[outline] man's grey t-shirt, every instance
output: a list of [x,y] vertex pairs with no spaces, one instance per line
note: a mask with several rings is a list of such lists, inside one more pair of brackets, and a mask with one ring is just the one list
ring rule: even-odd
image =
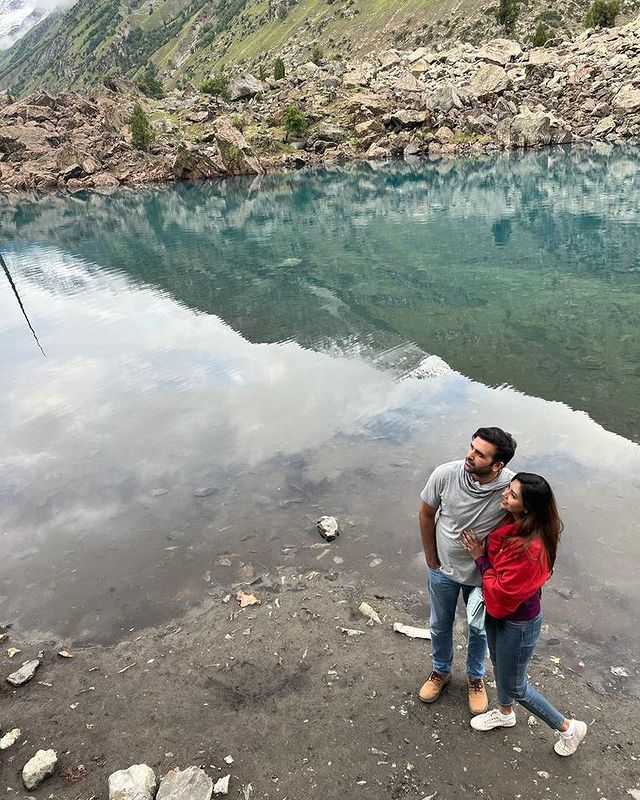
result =
[[465,469],[463,460],[446,463],[435,468],[420,496],[423,501],[439,511],[436,521],[436,545],[442,573],[457,583],[481,586],[481,576],[472,559],[460,544],[460,536],[464,530],[473,529],[481,541],[505,518],[505,511],[500,507],[501,494],[515,473],[504,467],[495,480],[486,484],[477,483]]

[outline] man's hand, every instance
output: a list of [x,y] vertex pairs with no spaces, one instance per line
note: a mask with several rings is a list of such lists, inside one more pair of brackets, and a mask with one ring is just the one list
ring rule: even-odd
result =
[[433,561],[427,560],[427,564],[429,568],[430,569],[435,570],[439,570],[441,566],[441,565],[438,559],[437,558]]

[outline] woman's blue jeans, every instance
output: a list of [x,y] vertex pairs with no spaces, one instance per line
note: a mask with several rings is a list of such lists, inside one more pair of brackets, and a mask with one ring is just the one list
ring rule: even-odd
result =
[[565,718],[543,695],[527,681],[527,668],[540,634],[542,619],[541,612],[535,619],[522,622],[517,622],[494,618],[487,614],[485,624],[490,654],[497,686],[497,699],[502,706],[510,706],[515,701],[553,728],[559,730]]
[[[461,591],[465,604],[473,586],[460,584],[443,575],[440,571],[429,568],[430,620],[433,668],[437,673],[445,675],[450,673],[453,660],[453,628],[457,603]],[[485,633],[468,628],[467,674],[473,678],[483,678],[485,671],[485,662],[487,650],[487,638]]]

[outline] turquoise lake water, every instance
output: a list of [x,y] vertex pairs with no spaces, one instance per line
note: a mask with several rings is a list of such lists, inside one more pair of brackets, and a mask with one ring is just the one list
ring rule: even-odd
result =
[[[386,579],[420,586],[423,579],[415,514],[418,493],[433,465],[463,455],[471,432],[482,424],[500,424],[521,442],[514,466],[544,472],[557,490],[568,527],[554,581],[564,594],[549,592],[549,610],[560,621],[572,602],[571,619],[585,639],[613,637],[621,653],[636,647],[628,612],[638,607],[638,578],[628,565],[640,552],[633,521],[639,508],[640,426],[640,147],[599,147],[448,161],[353,165],[340,170],[96,194],[0,199],[0,248],[47,358],[41,355],[4,276],[0,299],[0,492],[5,558],[0,566],[3,617],[27,627],[90,640],[117,636],[118,630],[168,617],[198,601],[207,589],[251,569],[260,572],[292,557],[317,566],[313,522],[322,513],[336,513],[347,532],[320,563],[353,573],[379,569]],[[596,582],[618,621],[598,634],[598,611],[582,600],[582,586]]]

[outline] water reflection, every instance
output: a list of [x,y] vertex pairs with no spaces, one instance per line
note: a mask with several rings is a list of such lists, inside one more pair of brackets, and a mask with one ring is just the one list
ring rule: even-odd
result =
[[[84,262],[125,273],[138,282],[156,287],[192,308],[216,314],[253,342],[293,340],[312,348],[358,346],[371,357],[408,342],[418,345],[410,360],[422,352],[437,353],[459,371],[490,385],[506,384],[547,399],[559,399],[587,412],[610,429],[640,440],[635,401],[640,391],[640,300],[638,147],[598,147],[430,163],[424,161],[381,166],[355,165],[343,171],[289,175],[110,195],[50,196],[33,202],[5,203],[2,209],[4,246],[28,242],[51,245]],[[44,264],[31,264],[27,277],[56,291],[76,291],[79,286],[50,273]],[[399,371],[408,366],[400,353]]]

